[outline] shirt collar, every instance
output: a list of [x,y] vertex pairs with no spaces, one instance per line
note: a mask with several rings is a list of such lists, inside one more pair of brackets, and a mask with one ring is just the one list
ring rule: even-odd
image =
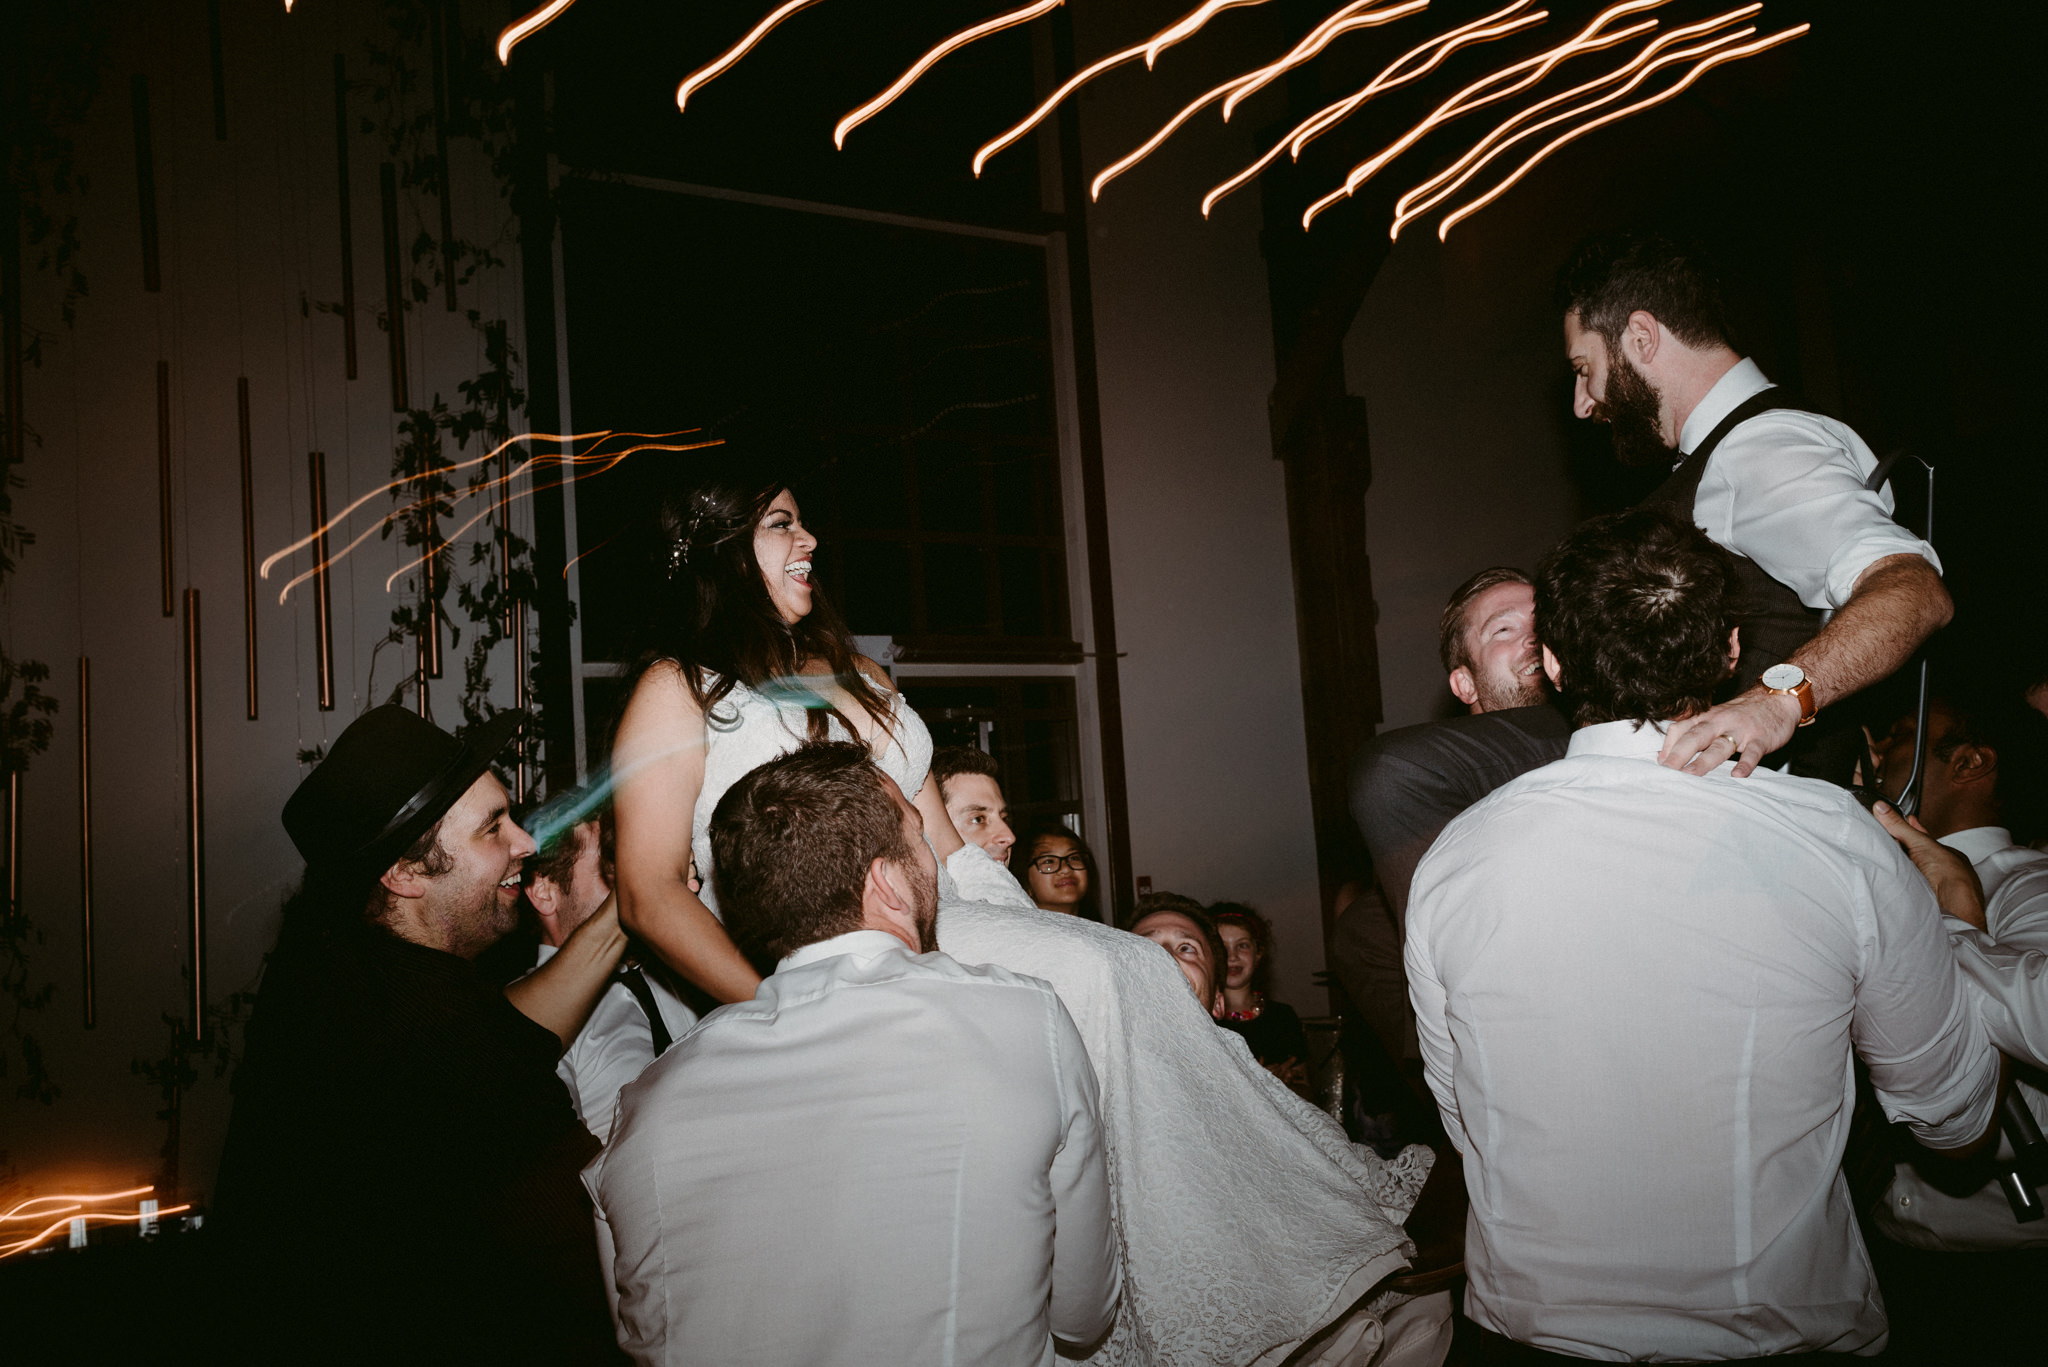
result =
[[2008,829],[1992,826],[1983,826],[1954,832],[1939,838],[1939,843],[1961,853],[1975,866],[1993,855],[2015,845]]
[[1654,758],[1661,750],[1667,723],[1624,720],[1586,726],[1574,731],[1568,742],[1567,757],[1593,755]]
[[538,967],[548,962],[558,951],[558,946],[543,943],[537,946],[537,956],[535,966]]
[[777,963],[776,972],[798,968],[830,958],[845,955],[860,961],[870,960],[890,952],[907,953],[906,946],[895,936],[885,931],[863,929],[832,937],[800,948]]
[[1700,401],[1682,426],[1679,442],[1681,460],[1696,449],[1723,419],[1745,400],[1769,387],[1770,383],[1753,360],[1745,358],[1723,375]]

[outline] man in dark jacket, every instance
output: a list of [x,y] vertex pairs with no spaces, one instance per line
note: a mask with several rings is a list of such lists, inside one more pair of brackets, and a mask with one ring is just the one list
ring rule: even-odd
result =
[[581,1362],[616,1360],[589,1209],[577,1173],[598,1150],[554,1072],[561,1038],[519,1011],[472,961],[515,923],[521,867],[535,843],[512,819],[504,789],[487,768],[524,716],[503,713],[465,744],[398,706],[382,706],[357,719],[287,803],[282,819],[308,865],[303,887],[288,906],[250,1024],[214,1210],[225,1253],[221,1356],[260,1361]]

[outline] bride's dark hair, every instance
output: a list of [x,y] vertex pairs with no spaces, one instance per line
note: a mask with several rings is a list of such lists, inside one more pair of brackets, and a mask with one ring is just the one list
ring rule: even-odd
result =
[[[641,530],[639,551],[655,591],[639,646],[628,672],[621,708],[650,667],[672,660],[708,721],[736,684],[772,692],[811,659],[826,662],[836,681],[886,732],[890,727],[889,700],[855,665],[851,639],[837,613],[814,587],[811,612],[794,624],[785,623],[770,596],[754,551],[754,531],[789,481],[784,469],[729,449],[697,463],[662,496]],[[806,693],[811,739],[823,739],[828,718],[838,712]]]

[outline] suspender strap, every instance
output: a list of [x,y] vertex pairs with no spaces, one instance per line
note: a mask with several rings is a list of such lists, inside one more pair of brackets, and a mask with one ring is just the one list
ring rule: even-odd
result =
[[1785,406],[1782,393],[1776,386],[1770,386],[1749,397],[1735,407],[1712,430],[1701,444],[1686,457],[1687,461],[1697,461],[1702,465],[1724,438],[1739,424],[1766,411]]
[[638,967],[626,967],[615,974],[614,980],[627,988],[637,1001],[648,1021],[651,1030],[655,1057],[660,1057],[674,1042],[655,1000],[651,987]]

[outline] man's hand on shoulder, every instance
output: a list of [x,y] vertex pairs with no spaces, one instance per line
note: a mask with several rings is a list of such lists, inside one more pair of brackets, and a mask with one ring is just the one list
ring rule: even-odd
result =
[[1788,743],[1797,729],[1802,710],[1797,698],[1756,688],[1729,701],[1670,725],[1657,762],[1693,775],[1706,775],[1731,758],[1737,758],[1733,777],[1747,777],[1766,756]]
[[1871,810],[1928,881],[1943,912],[1979,930],[1986,930],[1985,901],[1980,878],[1968,859],[1931,836],[1917,818],[1903,817],[1888,802],[1878,801]]

